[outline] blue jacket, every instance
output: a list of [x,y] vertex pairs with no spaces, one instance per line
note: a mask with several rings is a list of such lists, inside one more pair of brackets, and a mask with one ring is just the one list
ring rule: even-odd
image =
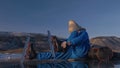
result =
[[[79,31],[81,32],[76,31],[72,32],[68,39],[67,38],[67,42],[70,42],[72,44],[69,46],[67,46],[67,51],[65,52],[57,52],[55,53],[56,57],[56,59],[73,59],[86,57],[88,52],[90,48],[89,39],[87,32],[84,30]],[[40,59],[41,60],[46,59],[50,59],[52,56],[51,52],[42,52],[37,54],[39,55],[37,56],[39,60]]]
[[70,48],[70,49],[72,53],[72,54],[70,58],[75,58],[86,57],[87,54],[90,48],[89,40],[88,33],[87,34],[86,30],[81,30],[80,32],[76,31],[73,31],[67,40],[67,42],[70,42],[71,43]]

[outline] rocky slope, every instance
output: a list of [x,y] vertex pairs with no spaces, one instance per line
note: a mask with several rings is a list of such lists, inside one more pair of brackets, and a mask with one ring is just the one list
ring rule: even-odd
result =
[[112,49],[113,52],[119,52],[120,54],[120,38],[114,36],[110,36],[106,37],[105,36],[101,36],[101,37],[92,38],[90,41],[92,46],[96,46],[109,47],[111,49]]

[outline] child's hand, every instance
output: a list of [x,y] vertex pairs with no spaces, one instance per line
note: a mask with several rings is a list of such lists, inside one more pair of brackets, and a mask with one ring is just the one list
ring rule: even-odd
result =
[[66,47],[67,42],[65,41],[64,42],[63,41],[61,45],[63,48],[67,48]]

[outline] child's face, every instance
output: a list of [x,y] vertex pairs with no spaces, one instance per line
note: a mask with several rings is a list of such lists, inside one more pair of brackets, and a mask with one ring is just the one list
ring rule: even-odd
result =
[[68,30],[70,33],[74,31],[74,27],[70,26],[69,26]]
[[76,27],[74,23],[73,25],[70,21],[71,24],[68,25],[68,30],[70,33],[76,30]]

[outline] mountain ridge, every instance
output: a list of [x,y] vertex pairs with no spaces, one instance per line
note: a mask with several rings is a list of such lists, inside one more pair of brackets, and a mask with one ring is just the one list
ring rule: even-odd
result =
[[[38,33],[32,33],[18,32],[1,32],[0,30],[0,49],[1,51],[5,50],[9,50],[13,49],[22,48],[24,47],[24,44],[26,40],[26,38],[29,34],[30,37],[34,37],[34,38],[36,42],[35,41],[36,46],[36,50],[42,50],[49,49],[49,47],[48,38],[46,34]],[[113,50],[111,51],[118,52],[120,53],[120,38],[115,36],[98,36],[100,37],[95,37],[90,39],[91,46],[97,46],[95,45],[102,47],[109,47],[111,49]],[[59,38],[62,39],[64,38]]]

